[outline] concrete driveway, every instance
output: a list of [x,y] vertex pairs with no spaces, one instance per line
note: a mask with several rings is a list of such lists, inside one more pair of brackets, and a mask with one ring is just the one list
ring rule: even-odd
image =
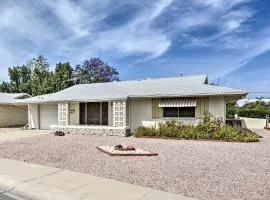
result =
[[48,130],[22,130],[19,128],[0,128],[0,143],[17,140],[22,138],[26,138],[38,136],[50,133],[50,131]]

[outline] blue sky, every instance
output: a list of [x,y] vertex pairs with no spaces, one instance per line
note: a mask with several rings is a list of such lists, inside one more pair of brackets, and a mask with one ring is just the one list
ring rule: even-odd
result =
[[7,80],[7,68],[14,65],[21,64],[35,56],[42,55],[47,58],[52,67],[58,62],[68,61],[73,65],[80,63],[86,58],[100,57],[119,70],[121,80],[150,78],[170,76],[197,74],[208,74],[211,80],[215,80],[224,85],[254,91],[270,91],[270,0],[264,0],[135,0],[84,0],[79,1],[65,0],[16,1],[10,0],[0,0],[0,80]]

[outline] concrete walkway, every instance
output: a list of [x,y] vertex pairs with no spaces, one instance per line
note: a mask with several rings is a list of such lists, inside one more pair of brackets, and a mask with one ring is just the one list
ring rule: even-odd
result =
[[76,199],[84,200],[88,199],[95,200],[105,200],[109,199],[126,200],[153,200],[151,199],[160,200],[191,200],[193,199],[179,195],[155,190],[152,189],[108,179],[75,172],[66,170],[38,165],[22,162],[5,159],[0,158],[0,196],[5,195],[19,199],[57,200],[61,199],[70,200],[78,200]]

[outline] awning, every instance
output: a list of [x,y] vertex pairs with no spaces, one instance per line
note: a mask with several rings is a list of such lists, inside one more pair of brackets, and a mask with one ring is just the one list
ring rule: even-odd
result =
[[159,102],[159,107],[196,107],[196,98],[162,98]]

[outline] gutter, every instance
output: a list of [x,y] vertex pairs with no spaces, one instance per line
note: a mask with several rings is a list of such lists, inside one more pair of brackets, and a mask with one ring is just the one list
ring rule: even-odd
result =
[[212,96],[235,96],[239,95],[242,97],[246,96],[249,93],[242,91],[244,92],[228,93],[214,93],[216,94],[207,93],[187,94],[180,95],[178,94],[171,94],[165,95],[165,94],[145,95],[129,95],[125,97],[115,98],[94,99],[83,99],[57,100],[42,100],[26,101],[22,103],[29,104],[57,103],[61,103],[66,102],[64,103],[73,102],[99,102],[110,101],[125,100],[133,98],[158,98],[167,97],[165,98],[172,97],[193,97]]
[[14,104],[13,106],[20,107],[18,108],[28,109],[28,105],[27,104],[24,106]]

